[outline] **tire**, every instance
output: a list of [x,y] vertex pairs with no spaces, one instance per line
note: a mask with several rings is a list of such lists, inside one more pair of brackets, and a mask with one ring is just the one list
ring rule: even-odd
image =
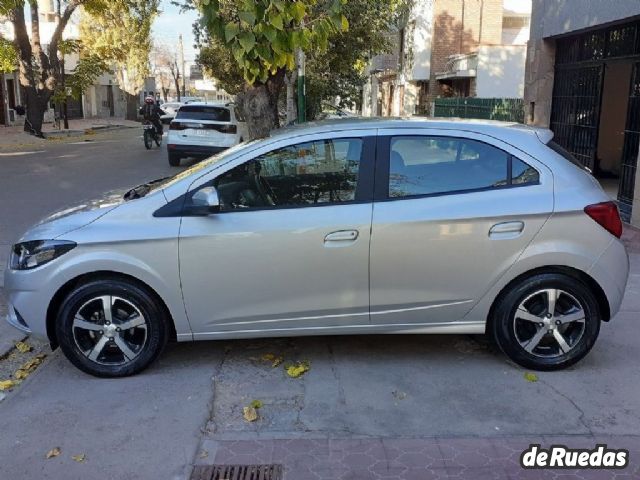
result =
[[168,155],[168,159],[170,166],[179,166],[180,164],[181,157],[173,153],[169,152]]
[[[133,375],[140,372],[150,365],[160,354],[167,343],[169,330],[167,314],[150,292],[130,281],[114,278],[91,281],[78,286],[67,296],[60,308],[56,322],[56,333],[61,349],[70,362],[82,371],[98,377],[123,377]],[[105,309],[110,304],[110,321]],[[120,329],[119,325],[131,325],[129,329]]]
[[[578,279],[561,273],[544,273],[525,278],[515,284],[498,300],[491,323],[493,337],[500,348],[509,358],[522,367],[542,371],[560,370],[574,364],[587,355],[593,346],[599,334],[601,315],[596,298],[588,286]],[[553,315],[549,318],[549,311],[553,308]]]
[[151,132],[150,134],[149,130],[145,130],[143,135],[144,143],[145,146],[148,150],[152,148],[153,144],[151,143],[153,142]]

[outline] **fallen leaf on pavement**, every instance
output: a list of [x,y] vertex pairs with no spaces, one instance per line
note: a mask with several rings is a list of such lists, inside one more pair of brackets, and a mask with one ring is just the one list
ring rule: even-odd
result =
[[3,381],[0,381],[0,391],[9,390],[15,386],[16,384],[17,383],[12,380],[7,380]]
[[207,458],[209,454],[208,451],[204,450],[203,450],[198,454],[199,458]]
[[26,353],[32,350],[32,348],[28,343],[20,341],[15,344],[16,349],[21,353]]
[[536,374],[529,372],[525,372],[524,376],[525,380],[529,381],[530,382],[536,382],[538,381],[538,377]]
[[253,407],[249,406],[247,407],[243,407],[243,415],[244,419],[248,422],[253,422],[257,420],[258,419],[258,415],[257,410]]
[[73,460],[79,463],[84,463],[85,459],[86,461],[86,456],[83,452],[83,454],[75,455],[71,457]]
[[260,400],[253,400],[249,405],[255,409],[258,409],[262,407],[263,406],[263,402]]
[[396,399],[400,400],[404,400],[407,396],[407,393],[395,390],[392,393],[392,394]]
[[37,368],[43,361],[46,356],[45,354],[40,354],[26,362],[15,372],[14,377],[18,380],[22,380],[26,378],[37,369]]
[[288,375],[293,378],[297,378],[301,376],[305,373],[310,370],[310,364],[307,360],[302,362],[298,362],[295,364],[285,366],[285,370]]
[[48,459],[59,456],[61,453],[61,449],[58,447],[54,447],[54,448],[48,451],[46,455],[47,460]]
[[276,355],[272,353],[267,353],[263,355],[262,355],[261,359],[265,362],[271,363],[273,369],[274,368],[278,366],[283,362],[284,358],[281,356]]

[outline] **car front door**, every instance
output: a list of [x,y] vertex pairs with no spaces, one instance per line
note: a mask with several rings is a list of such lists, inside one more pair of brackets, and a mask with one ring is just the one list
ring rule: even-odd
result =
[[185,305],[195,338],[218,338],[226,334],[243,335],[284,334],[288,332],[329,333],[334,329],[369,324],[369,245],[372,208],[375,130],[360,130],[333,135],[319,134],[282,141],[236,161],[193,185],[185,198],[186,212],[192,194],[202,187],[215,186],[220,200],[222,211],[206,216],[183,216],[179,246],[181,280]]
[[552,212],[553,206],[553,189],[551,173],[545,166],[513,147],[493,138],[466,132],[457,135],[448,130],[383,130],[379,138],[371,248],[371,320],[373,324],[406,324],[409,330],[419,324],[435,324],[459,321],[507,269],[512,265]]

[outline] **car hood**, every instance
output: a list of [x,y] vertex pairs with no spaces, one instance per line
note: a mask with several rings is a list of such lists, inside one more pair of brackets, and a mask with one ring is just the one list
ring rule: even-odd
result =
[[125,189],[109,192],[99,198],[84,202],[76,206],[66,208],[49,215],[31,228],[23,235],[20,241],[39,240],[54,239],[85,226],[93,222],[115,208],[119,205],[125,202],[124,195],[129,189]]

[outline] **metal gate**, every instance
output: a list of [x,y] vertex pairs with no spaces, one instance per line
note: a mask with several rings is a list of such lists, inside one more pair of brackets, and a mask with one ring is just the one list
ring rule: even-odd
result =
[[555,141],[567,149],[584,165],[592,170],[598,168],[596,157],[604,72],[604,67],[608,60],[634,62],[627,114],[619,183],[618,202],[623,220],[629,222],[631,215],[636,171],[640,142],[640,21],[636,21],[627,24],[617,25],[560,39],[556,43],[556,62],[550,127],[553,131]]
[[627,113],[627,117],[624,135],[623,151],[621,165],[618,198],[621,215],[625,221],[629,222],[631,217],[631,208],[633,203],[635,182],[640,144],[640,62],[636,62],[633,66]]
[[591,170],[594,171],[597,148],[600,103],[604,66],[597,66],[564,68],[556,70],[552,102],[551,128],[554,133],[554,140],[572,153],[578,161]]

